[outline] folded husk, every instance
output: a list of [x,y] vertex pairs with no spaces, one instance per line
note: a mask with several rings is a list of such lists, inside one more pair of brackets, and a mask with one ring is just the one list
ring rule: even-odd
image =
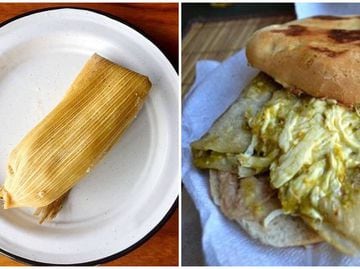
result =
[[13,150],[8,158],[7,175],[1,192],[4,200],[4,208],[26,207],[39,208],[38,213],[44,218],[52,218],[61,207],[61,203],[65,198],[67,193],[101,158],[112,146],[135,118],[142,106],[151,86],[149,79],[144,76],[117,65],[95,53],[88,61],[67,92],[64,98],[35,128],[31,130]]

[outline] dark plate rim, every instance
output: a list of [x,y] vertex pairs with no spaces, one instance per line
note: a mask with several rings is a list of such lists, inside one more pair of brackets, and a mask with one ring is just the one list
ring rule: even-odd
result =
[[[174,213],[178,206],[178,195],[171,207],[165,215],[156,226],[145,235],[145,236],[135,243],[127,248],[121,251],[106,257],[99,259],[80,263],[68,264],[64,264],[48,263],[36,261],[19,256],[4,250],[5,249],[0,248],[0,253],[14,260],[31,265],[38,266],[85,266],[98,265],[112,261],[121,257],[125,255],[138,248],[152,237],[167,221]],[[76,7],[70,6],[53,7],[36,9],[28,12],[23,13],[4,21],[5,22],[0,23],[0,28],[12,22],[24,17],[38,13],[52,10],[67,9],[74,9],[88,11],[96,13],[104,16],[128,26],[142,35],[152,43],[155,47],[159,49],[166,58],[165,54],[161,51],[159,47],[152,42],[150,40],[143,32],[136,27],[130,23],[124,21],[120,18],[106,12],[96,10],[90,8]],[[176,73],[176,70],[171,62],[167,59],[173,68]]]

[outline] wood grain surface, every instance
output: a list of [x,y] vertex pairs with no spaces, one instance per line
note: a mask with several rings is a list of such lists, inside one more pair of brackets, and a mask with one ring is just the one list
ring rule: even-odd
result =
[[196,22],[192,24],[190,29],[183,39],[182,44],[182,95],[184,96],[189,89],[193,82],[195,74],[195,65],[198,60],[207,59],[222,61],[229,57],[244,47],[251,34],[256,30],[271,24],[276,24],[286,22],[294,19],[294,16],[288,15],[278,16],[252,17],[218,21]]
[[[119,3],[28,3],[0,3],[0,22],[4,22],[25,13],[32,12],[39,9],[43,9],[59,7],[73,7],[90,9],[108,14],[134,28],[143,34],[159,47],[177,70],[178,68],[178,4],[174,3],[166,3],[156,4],[150,3],[146,4],[138,3],[125,4]],[[178,265],[178,210],[176,209],[171,216],[161,228],[152,237],[139,247],[124,256],[106,264],[111,266],[120,265],[166,265],[170,266],[174,265]],[[22,264],[8,258],[4,256],[0,256],[0,266],[9,265],[14,266]]]

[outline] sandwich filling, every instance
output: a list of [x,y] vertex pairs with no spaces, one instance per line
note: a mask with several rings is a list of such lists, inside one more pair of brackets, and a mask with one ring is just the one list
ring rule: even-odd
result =
[[287,213],[304,215],[321,222],[324,215],[333,214],[341,216],[341,209],[351,203],[352,193],[359,190],[356,176],[359,172],[360,156],[360,118],[356,112],[339,105],[334,101],[322,100],[317,98],[299,97],[285,90],[279,90],[274,92],[271,98],[255,116],[249,116],[245,113],[246,123],[252,134],[251,142],[245,152],[238,155],[239,169],[238,174],[242,177],[270,171],[270,181],[272,186],[279,190],[279,196],[283,210]]
[[346,253],[352,254],[360,251],[359,220],[356,213],[360,206],[360,116],[357,111],[338,104],[333,100],[327,100],[303,95],[299,96],[288,91],[261,72],[243,93],[240,99],[235,102],[213,126],[208,134],[192,144],[193,157],[195,166],[204,169],[212,169],[237,174],[240,179],[265,173],[269,175],[270,186],[277,191],[281,206],[281,212],[295,216],[300,216],[326,240]]

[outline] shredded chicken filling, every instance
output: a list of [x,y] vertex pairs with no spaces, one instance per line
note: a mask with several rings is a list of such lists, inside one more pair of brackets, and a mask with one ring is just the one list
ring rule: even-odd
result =
[[341,210],[350,202],[352,192],[356,191],[359,184],[355,182],[353,175],[358,173],[360,161],[360,118],[356,112],[339,105],[335,101],[323,100],[316,98],[304,97],[300,98],[284,90],[279,90],[274,92],[271,98],[256,115],[246,117],[246,122],[252,133],[251,143],[245,152],[236,156],[240,166],[238,172],[240,177],[244,177],[270,171],[270,180],[273,187],[279,190],[279,196],[284,212],[288,214],[302,214],[316,220],[322,221],[325,214],[341,214]]

